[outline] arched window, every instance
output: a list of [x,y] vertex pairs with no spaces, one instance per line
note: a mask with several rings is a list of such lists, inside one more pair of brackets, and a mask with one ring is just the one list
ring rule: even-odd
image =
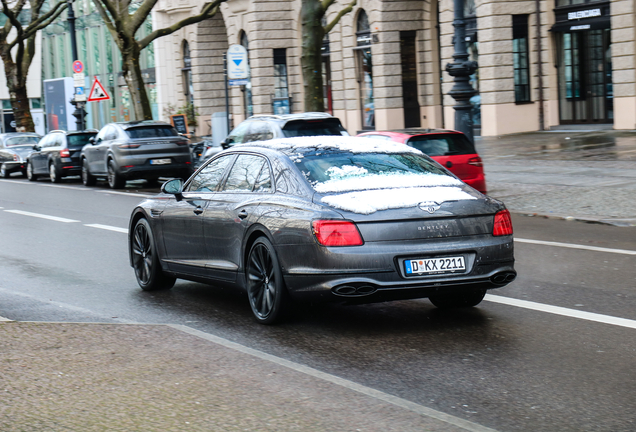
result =
[[[240,89],[243,91],[244,103],[244,114],[246,118],[252,116],[253,112],[251,76],[251,71],[250,69],[248,79],[248,83]],[[248,69],[249,67],[249,44],[247,36],[245,32],[241,30],[240,43],[247,50],[248,54]]]
[[359,98],[362,115],[362,129],[374,129],[375,127],[373,84],[371,44],[372,40],[368,18],[364,10],[361,10],[357,18],[356,35],[357,44],[356,48],[357,78],[359,86],[360,92]]
[[191,68],[191,58],[189,46],[188,42],[184,40],[183,43],[182,54],[183,52],[183,65],[182,69],[183,83],[183,89],[186,101],[186,104],[194,104],[193,88]]

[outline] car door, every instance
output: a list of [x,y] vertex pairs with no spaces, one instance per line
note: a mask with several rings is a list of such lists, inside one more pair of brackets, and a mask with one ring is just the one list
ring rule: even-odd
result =
[[88,148],[90,155],[87,159],[88,159],[90,170],[92,174],[107,174],[107,168],[106,159],[107,151],[113,140],[117,138],[117,131],[113,125],[107,125],[100,131],[96,137],[94,145],[93,145]]
[[208,253],[209,263],[214,270],[216,277],[225,279],[234,280],[240,267],[243,239],[247,229],[255,219],[262,194],[271,192],[270,169],[266,159],[260,155],[248,154],[240,154],[235,161],[220,191],[212,197],[204,213],[203,228]]
[[172,271],[196,275],[205,275],[209,260],[203,233],[203,215],[211,198],[216,192],[227,168],[236,156],[232,154],[215,159],[207,165],[192,178],[186,186],[181,199],[171,198],[161,214],[164,248],[166,252],[165,260]]
[[47,160],[47,154],[46,150],[51,146],[54,140],[53,134],[48,134],[39,142],[35,148],[35,151],[31,153],[29,157],[33,169],[33,173],[36,174],[48,173],[48,167],[46,166]]

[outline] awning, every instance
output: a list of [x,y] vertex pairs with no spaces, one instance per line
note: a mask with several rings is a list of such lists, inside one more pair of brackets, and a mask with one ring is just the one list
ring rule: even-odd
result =
[[550,30],[553,32],[570,32],[603,29],[607,29],[611,28],[610,16],[601,16],[597,17],[577,20],[569,20],[555,23]]

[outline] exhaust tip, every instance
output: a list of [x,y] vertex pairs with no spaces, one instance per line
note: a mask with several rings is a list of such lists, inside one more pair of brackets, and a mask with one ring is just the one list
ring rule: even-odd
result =
[[496,284],[506,284],[513,281],[516,277],[516,273],[512,272],[502,272],[496,274],[491,277],[491,281]]
[[332,289],[333,293],[340,296],[353,297],[357,297],[366,296],[375,293],[377,290],[377,288],[371,285],[362,285],[358,286],[342,285],[343,286],[338,286]]

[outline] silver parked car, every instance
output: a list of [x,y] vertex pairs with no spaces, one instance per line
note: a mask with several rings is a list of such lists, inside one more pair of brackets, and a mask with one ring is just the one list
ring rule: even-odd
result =
[[139,122],[113,123],[104,126],[90,143],[84,147],[81,153],[81,172],[84,185],[89,186],[94,185],[97,177],[107,177],[109,186],[114,189],[123,188],[127,180],[140,179],[155,181],[160,177],[180,177],[186,179],[190,176],[193,170],[191,153],[188,139],[180,135],[173,126],[167,123],[154,121],[137,121]]
[[26,176],[26,168],[27,158],[41,139],[41,135],[34,133],[22,133],[16,132],[10,133],[0,134],[0,177],[7,178],[14,172],[19,172]]
[[503,203],[482,194],[464,183],[420,151],[402,144],[365,138],[320,136],[281,139],[238,145],[222,152],[206,163],[185,183],[178,179],[165,182],[160,195],[142,202],[133,210],[130,220],[129,241],[130,263],[143,290],[167,289],[173,286],[176,278],[230,285],[246,290],[254,316],[261,323],[269,324],[279,319],[288,307],[290,298],[310,298],[356,303],[428,297],[437,307],[468,307],[478,305],[488,289],[502,287],[515,279],[511,217]]

